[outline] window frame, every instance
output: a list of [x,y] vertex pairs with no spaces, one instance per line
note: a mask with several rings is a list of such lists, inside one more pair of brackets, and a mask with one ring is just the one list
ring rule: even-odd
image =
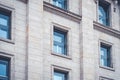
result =
[[54,74],[53,78],[55,75],[55,73],[64,75],[64,79],[67,80],[68,80],[68,72],[66,72],[58,70],[54,70]]
[[14,55],[12,54],[7,53],[3,52],[0,51],[0,58],[3,59],[9,60],[9,76],[8,74],[9,78],[8,80],[14,80],[15,78],[15,73],[14,75],[15,68],[13,67],[15,67],[14,63],[15,65],[14,59]]
[[[71,40],[72,36],[71,35],[71,28],[65,26],[52,22],[51,25],[51,35],[50,33],[51,39],[51,53],[52,55],[64,58],[68,59],[72,59],[72,54],[71,49],[72,45]],[[67,42],[66,45],[67,49],[67,53],[66,54],[68,55],[63,55],[55,53],[53,49],[54,41],[53,42],[54,38],[53,40],[54,35],[53,37],[54,33],[53,35],[54,31],[54,27],[58,29],[64,31],[62,32],[67,32],[67,37],[66,35],[67,40],[66,38]]]
[[[107,64],[105,65],[100,64],[103,66],[110,67],[112,67],[111,58],[112,60],[111,54],[111,50],[112,46],[107,44],[101,43],[100,48],[100,50],[103,49],[107,50],[106,53],[107,51],[106,56],[106,57],[104,61],[107,61]],[[101,60],[101,55],[100,58]],[[101,53],[101,52],[100,51],[100,53]]]
[[[114,47],[113,43],[103,40],[100,39],[99,42],[99,67],[105,69],[113,71],[115,71],[115,70],[114,67],[115,69],[115,65],[114,56],[115,56],[114,53]],[[105,66],[101,64],[101,44],[103,44],[109,47],[111,47],[110,51],[111,51],[110,55],[111,59],[111,66],[109,67],[110,66]]]
[[[9,21],[8,25],[4,27],[7,27],[7,31],[8,29],[7,34],[7,38],[4,39],[8,39],[11,40],[11,11],[1,8],[0,7],[0,12],[1,10],[0,14],[5,16],[9,17],[9,20],[6,21]],[[0,38],[2,38],[1,35]],[[3,26],[2,24],[1,26]]]
[[[111,14],[112,14],[112,6],[113,6],[111,1],[108,0],[104,0],[104,1],[100,0],[97,1],[97,22],[104,26],[104,27],[111,27],[112,26],[112,15]],[[101,3],[101,4],[105,4],[109,6],[109,9],[108,10],[109,10],[109,15],[108,15],[109,21],[108,21],[108,25],[106,25],[99,22],[99,4]],[[111,16],[111,17],[110,17]]]
[[[63,53],[55,52],[54,51],[54,48],[53,50],[54,54],[55,53],[63,55],[67,55],[67,33],[69,32],[64,32],[64,31],[59,29],[54,26],[54,30],[53,30],[55,34],[56,31],[56,33],[64,35],[64,43],[60,44],[56,42],[57,43],[54,42],[54,38],[53,41],[53,47],[54,45],[54,44],[58,44],[64,46],[61,48],[64,48],[64,52]],[[53,37],[55,36],[54,34]]]
[[11,7],[8,5],[0,4],[0,10],[2,10],[7,13],[11,13],[10,18],[11,18],[10,23],[10,32],[9,36],[10,34],[10,39],[0,37],[0,41],[6,42],[9,43],[14,44],[15,38],[14,33],[15,35],[15,23],[14,25],[15,21],[15,8]]
[[71,69],[59,66],[55,65],[52,65],[52,80],[54,80],[54,72],[56,71],[62,73],[66,75],[67,80],[71,80],[72,78]]

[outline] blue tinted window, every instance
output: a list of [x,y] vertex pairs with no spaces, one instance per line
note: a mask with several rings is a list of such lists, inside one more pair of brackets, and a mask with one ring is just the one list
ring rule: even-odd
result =
[[99,4],[98,15],[99,13],[99,22],[104,25],[107,26],[111,25],[110,24],[109,15],[110,13],[109,8],[110,4],[105,2],[100,1]]
[[110,46],[102,45],[101,46],[101,53],[100,51],[101,56],[101,60],[99,61],[101,61],[101,65],[104,66],[111,67],[111,51],[110,53],[111,47]]
[[0,57],[1,58],[0,61],[0,80],[8,80],[9,78],[9,61]]
[[65,0],[53,0],[53,3],[54,5],[64,9],[67,9],[67,1]]
[[55,71],[54,74],[54,80],[67,80],[67,73]]
[[0,37],[3,38],[10,39],[10,13],[8,14],[5,12],[0,12]]
[[0,75],[5,76],[7,76],[7,62],[3,61],[0,61]]
[[58,53],[66,55],[66,33],[55,29],[54,32],[54,44],[53,49],[55,53]]

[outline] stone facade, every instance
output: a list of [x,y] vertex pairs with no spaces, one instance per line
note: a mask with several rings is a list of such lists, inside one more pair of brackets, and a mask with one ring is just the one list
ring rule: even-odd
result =
[[[113,0],[105,0],[108,1],[111,5],[111,26],[107,28],[99,23],[98,22],[98,11],[97,13],[98,5],[97,0],[91,0],[87,2],[86,1],[88,0],[69,0],[68,5],[68,11],[64,10],[52,5],[52,0],[0,0],[0,7],[12,11],[11,34],[12,38],[11,40],[0,38],[0,56],[4,56],[9,58],[11,59],[10,64],[10,80],[53,80],[53,73],[54,69],[59,68],[57,69],[65,70],[69,72],[69,80],[100,80],[100,78],[103,78],[109,80],[120,80],[120,45],[120,7],[117,3],[116,5]],[[60,28],[68,31],[68,36],[67,34],[68,42],[68,46],[67,44],[68,49],[67,51],[69,55],[67,56],[56,55],[53,51],[53,27],[56,26]],[[101,67],[100,62],[100,42],[104,42],[110,44],[112,44],[112,56],[113,68],[111,69],[103,67]]]

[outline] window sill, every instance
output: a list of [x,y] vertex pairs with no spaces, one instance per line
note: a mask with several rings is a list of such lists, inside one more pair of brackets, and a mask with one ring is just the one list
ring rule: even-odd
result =
[[64,55],[57,53],[52,52],[51,54],[56,56],[68,59],[72,60],[70,59],[72,59],[71,56],[67,55]]
[[111,67],[104,66],[100,65],[99,67],[107,70],[115,71],[114,66],[113,68]]
[[25,3],[26,3],[29,1],[27,0],[18,0]]
[[14,44],[14,41],[12,40],[1,38],[0,37],[0,41],[6,42],[9,43]]
[[44,1],[43,4],[43,9],[50,12],[61,16],[70,20],[72,20],[79,23],[81,20],[82,18],[83,17],[79,15],[72,12],[58,7],[50,3]]
[[107,26],[105,26],[95,21],[93,21],[94,29],[96,29],[97,30],[105,33],[115,37],[118,38],[120,38],[120,31],[119,31]]

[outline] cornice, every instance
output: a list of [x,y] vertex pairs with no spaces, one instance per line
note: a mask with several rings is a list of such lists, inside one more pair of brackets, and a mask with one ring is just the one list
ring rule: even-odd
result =
[[105,26],[95,21],[93,21],[94,29],[98,30],[99,31],[103,32],[107,34],[115,37],[120,39],[120,31],[114,29],[110,27]]
[[68,19],[72,20],[76,22],[80,22],[82,17],[79,15],[67,10],[62,9],[49,3],[44,1],[43,3],[44,9],[45,10],[50,12],[61,16]]

